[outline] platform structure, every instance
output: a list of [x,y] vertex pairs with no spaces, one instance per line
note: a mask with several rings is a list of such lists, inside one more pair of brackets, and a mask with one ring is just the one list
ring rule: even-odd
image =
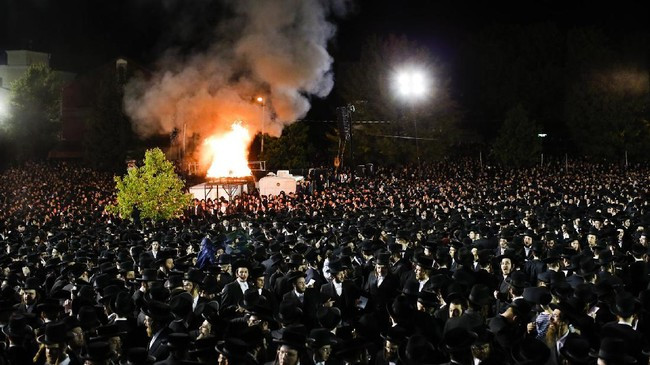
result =
[[[231,177],[209,178],[203,183],[195,186],[190,189],[195,198],[202,199],[206,199],[210,198],[213,200],[223,197],[227,197],[228,201],[232,200],[233,197],[240,195],[244,192],[248,192],[248,188],[249,184],[253,184],[254,180],[253,176],[249,176],[245,177]],[[201,197],[196,196],[202,190]]]

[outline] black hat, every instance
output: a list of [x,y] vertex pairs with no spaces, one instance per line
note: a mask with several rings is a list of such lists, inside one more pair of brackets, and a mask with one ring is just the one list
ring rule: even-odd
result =
[[106,325],[97,327],[96,332],[97,336],[89,338],[91,341],[102,340],[107,340],[113,337],[121,336],[126,334],[126,332],[121,331],[118,325],[114,324],[110,324]]
[[528,287],[524,289],[523,295],[523,299],[533,304],[548,305],[552,299],[552,295],[547,287]]
[[86,347],[86,354],[80,357],[85,360],[96,361],[105,361],[111,358],[113,354],[109,344],[110,343],[103,341],[90,342]]
[[15,337],[13,338],[23,337],[27,335],[31,335],[33,330],[27,323],[26,317],[20,314],[15,314],[10,317],[7,325],[2,328],[2,332],[8,337]]
[[631,294],[627,292],[622,292],[616,295],[615,305],[611,307],[611,312],[623,318],[628,318],[635,314],[640,307],[638,299]]
[[168,304],[155,300],[153,300],[148,302],[146,306],[143,309],[143,313],[155,320],[164,322],[172,319],[171,308]]
[[132,316],[135,310],[135,306],[131,297],[128,292],[119,292],[111,302],[109,306],[114,313],[123,317],[128,317]]
[[148,349],[141,347],[135,347],[128,350],[127,354],[126,361],[123,365],[149,365],[154,363],[156,359],[152,356],[148,354]]
[[589,354],[593,357],[604,359],[604,360],[618,363],[622,363],[633,364],[637,362],[634,357],[630,356],[625,352],[627,347],[625,341],[622,339],[610,337],[606,337],[601,340],[600,347],[598,352],[592,352]]
[[330,273],[334,275],[338,273],[346,270],[347,268],[340,259],[330,260],[328,267]]
[[307,338],[304,334],[300,332],[289,327],[282,329],[281,332],[281,337],[278,339],[273,339],[274,342],[280,345],[285,345],[299,351],[306,349]]
[[532,337],[525,337],[522,341],[514,346],[511,351],[511,355],[516,364],[537,365],[545,365],[550,356],[550,350],[546,344]]
[[388,253],[381,253],[377,255],[377,257],[375,263],[376,266],[388,266],[390,263],[390,254]]
[[199,284],[201,283],[204,277],[203,273],[199,269],[193,268],[191,268],[184,274],[183,279],[184,280],[190,281],[194,283]]
[[287,274],[286,277],[286,281],[289,283],[293,284],[297,279],[306,277],[307,276],[304,272],[295,270],[297,271],[292,271]]
[[341,323],[342,315],[340,309],[336,307],[323,307],[318,308],[316,315],[317,319],[321,326],[326,327],[324,328],[332,329],[336,327]]
[[468,299],[471,303],[478,305],[486,305],[492,303],[494,299],[493,295],[490,290],[486,285],[482,284],[476,284],[471,287]]
[[281,323],[286,325],[298,322],[302,319],[303,311],[297,306],[293,303],[289,301],[284,301],[279,304],[278,312],[276,318],[277,321]]
[[238,304],[241,307],[248,310],[259,304],[262,297],[259,292],[256,288],[250,288],[245,291],[242,298]]
[[590,346],[589,341],[585,338],[579,335],[571,333],[566,338],[564,344],[560,350],[561,355],[566,359],[570,360],[571,364],[588,364],[593,362],[593,358],[590,354]]
[[407,337],[407,333],[406,329],[400,326],[392,326],[385,332],[381,334],[381,338],[387,341],[394,343],[400,344],[405,341]]
[[169,334],[166,342],[166,346],[172,349],[185,349],[189,348],[191,340],[189,334],[176,332]]
[[157,281],[159,280],[158,276],[157,269],[147,268],[145,268],[142,272],[141,276],[135,279],[138,281]]
[[228,337],[224,341],[220,341],[215,347],[216,351],[224,356],[228,359],[229,363],[238,364],[242,364],[253,363],[251,356],[248,353],[248,344],[241,339],[233,337]]
[[442,344],[446,351],[450,352],[463,351],[467,351],[477,337],[477,334],[468,330],[468,329],[461,327],[457,327],[449,330],[444,334]]
[[526,280],[526,274],[522,271],[516,270],[518,271],[513,271],[505,280],[506,283],[513,287],[522,289],[527,287],[530,285]]
[[332,345],[336,343],[335,338],[331,331],[325,328],[315,328],[311,330],[309,335],[307,339],[307,343],[309,347],[316,350],[321,347],[328,345]]
[[98,320],[97,309],[93,306],[87,305],[81,307],[78,312],[77,318],[81,324],[82,328],[87,331],[92,329],[102,323]]
[[44,334],[37,337],[37,342],[42,344],[49,345],[61,344],[67,342],[70,338],[65,323],[61,321],[57,322],[51,322],[46,325],[45,328]]
[[414,259],[413,258],[413,263],[414,263],[424,269],[426,269],[431,270],[433,266],[433,258],[425,256],[426,255],[416,255]]
[[430,291],[424,290],[423,290],[418,293],[417,297],[417,301],[425,306],[430,307],[437,305],[439,303],[438,298],[436,293]]
[[190,293],[184,291],[175,295],[170,299],[169,304],[172,314],[178,319],[183,319],[192,311],[192,307],[194,299]]

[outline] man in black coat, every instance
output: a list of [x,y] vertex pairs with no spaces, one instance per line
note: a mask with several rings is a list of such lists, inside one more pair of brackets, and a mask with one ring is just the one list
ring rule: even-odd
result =
[[153,300],[148,303],[147,307],[143,309],[146,316],[145,319],[145,324],[149,338],[149,342],[147,347],[149,355],[154,357],[158,361],[166,359],[169,354],[169,350],[166,344],[170,333],[172,332],[168,325],[172,319],[171,309],[168,304]]
[[634,326],[636,321],[636,314],[638,307],[638,303],[635,298],[629,292],[622,292],[616,296],[615,305],[610,309],[617,317],[617,322],[610,322],[602,326],[601,331],[601,336],[619,338],[624,340],[628,350],[627,352],[637,360],[637,363],[642,364],[648,363],[648,356],[643,354],[643,350],[646,345],[646,341],[642,333],[636,330]]
[[392,274],[389,269],[390,261],[390,254],[386,253],[378,254],[374,267],[374,271],[370,272],[364,283],[363,289],[369,296],[371,306],[378,312],[384,311],[387,303],[390,303],[399,292],[399,278]]
[[233,265],[233,270],[235,270],[235,275],[236,279],[232,282],[225,285],[221,293],[221,308],[228,308],[232,306],[236,306],[243,298],[245,291],[252,287],[252,284],[248,282],[250,264],[246,261],[236,261]]
[[323,285],[320,289],[321,302],[326,306],[335,306],[341,310],[343,320],[347,321],[351,320],[357,307],[357,302],[360,296],[360,290],[352,281],[346,280],[346,272],[347,268],[338,260],[330,261],[329,267],[332,278],[331,282]]

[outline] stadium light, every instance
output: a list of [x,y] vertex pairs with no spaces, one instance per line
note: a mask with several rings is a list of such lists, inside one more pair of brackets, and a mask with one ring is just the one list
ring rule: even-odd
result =
[[[413,108],[414,102],[424,97],[429,93],[430,85],[430,81],[425,71],[416,67],[405,67],[397,72],[394,79],[394,87],[398,95],[403,99]],[[419,148],[419,140],[417,130],[417,118],[413,115],[414,128],[415,132],[416,154],[418,165],[418,177],[421,172],[421,168]]]

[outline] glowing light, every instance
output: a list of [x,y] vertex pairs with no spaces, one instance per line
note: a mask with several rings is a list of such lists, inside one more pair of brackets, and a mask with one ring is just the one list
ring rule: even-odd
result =
[[244,177],[252,175],[250,168],[248,166],[248,147],[252,139],[248,130],[243,126],[241,120],[232,124],[230,131],[220,136],[213,136],[206,139],[205,143],[209,146],[209,150],[212,154],[212,161],[206,176],[215,178],[222,177]]
[[423,71],[415,69],[406,69],[398,72],[395,78],[395,86],[399,94],[404,97],[413,98],[418,98],[426,95],[429,91],[429,81]]
[[262,97],[258,97],[256,98],[257,102],[262,103],[264,102],[264,98]]

